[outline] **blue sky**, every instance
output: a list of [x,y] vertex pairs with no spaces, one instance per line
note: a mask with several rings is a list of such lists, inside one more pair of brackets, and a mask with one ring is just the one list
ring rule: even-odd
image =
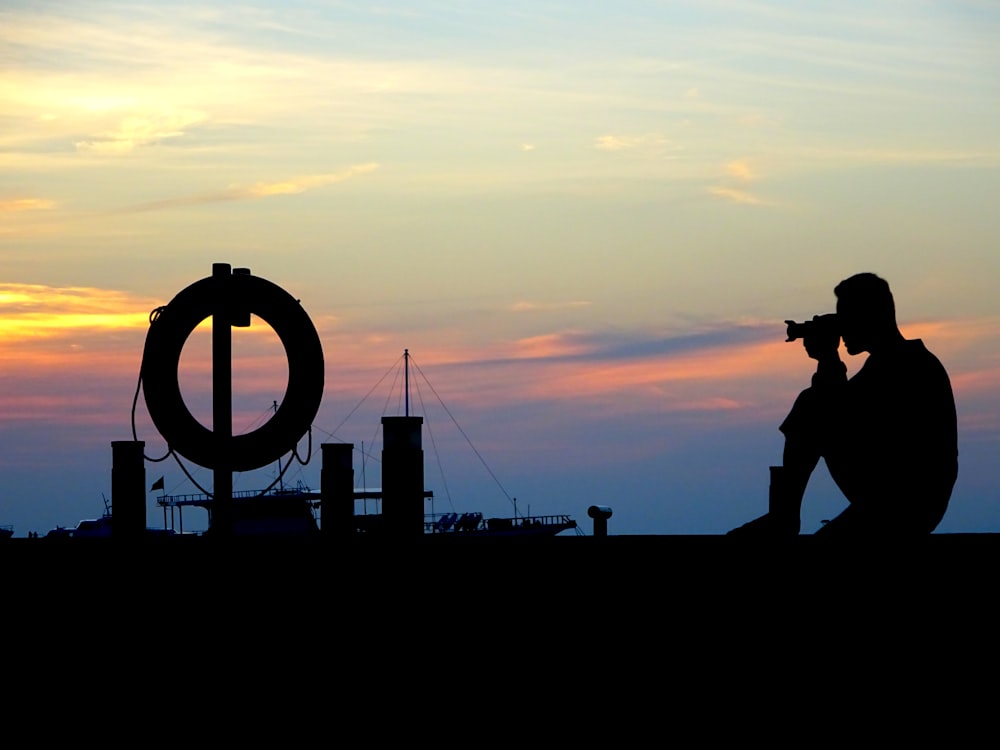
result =
[[[961,475],[945,530],[996,531],[997,361],[1000,220],[993,204],[1000,185],[1000,13],[992,3],[653,3],[317,3],[193,4],[7,3],[0,17],[0,332],[5,492],[0,501],[0,522],[38,531],[100,511],[99,495],[110,490],[110,440],[128,437],[128,413],[148,312],[222,261],[248,267],[300,297],[321,331],[328,360],[327,396],[317,426],[330,430],[407,346],[516,495],[533,506],[582,516],[596,494],[616,507],[613,531],[701,533],[725,530],[766,502],[767,465],[780,459],[778,422],[810,374],[809,360],[782,340],[783,320],[831,310],[834,284],[857,271],[873,270],[891,281],[904,334],[923,337],[951,371],[960,410]],[[250,414],[281,397],[282,366],[276,340],[266,332],[248,334],[240,394]],[[821,475],[810,492],[804,529],[837,511],[838,496]],[[459,505],[490,508],[492,483],[474,478],[475,461],[459,458],[455,472],[470,477]],[[183,369],[193,403],[205,400],[205,349],[193,341]],[[375,414],[338,438],[361,442],[379,420]]]

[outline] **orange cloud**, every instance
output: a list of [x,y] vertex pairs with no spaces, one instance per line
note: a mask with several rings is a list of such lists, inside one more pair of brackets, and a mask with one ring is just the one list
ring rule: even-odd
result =
[[755,196],[743,190],[727,187],[717,186],[709,189],[708,192],[713,196],[731,201],[738,204],[749,205],[763,205],[764,202]]
[[574,342],[563,334],[548,334],[521,339],[515,342],[509,355],[515,359],[532,358],[548,358],[579,354],[586,351],[586,347]]
[[[784,343],[781,321],[774,321],[774,336],[761,340],[758,332],[738,333],[738,327],[720,329],[720,335],[677,338],[602,336],[575,331],[556,332],[507,341],[472,342],[459,330],[440,330],[433,335],[434,343],[415,350],[411,375],[414,400],[433,398],[427,389],[418,392],[418,370],[423,371],[446,404],[474,413],[577,404],[594,418],[693,414],[721,420],[780,420],[801,388],[807,386],[814,366],[798,345]],[[11,418],[57,420],[69,410],[75,419],[124,422],[139,366],[148,310],[158,303],[115,291],[0,284],[0,352],[4,357],[2,406]],[[400,334],[392,331],[352,332],[328,325],[319,327],[328,358],[326,399],[316,427],[332,430],[382,378],[368,411],[395,405],[402,387]],[[949,369],[967,428],[973,425],[963,413],[975,411],[982,426],[998,423],[993,395],[1000,378],[1000,360],[993,353],[1000,338],[1000,319],[919,322],[902,326],[906,337],[922,337]],[[239,419],[248,419],[282,396],[287,383],[287,368],[280,343],[268,326],[261,324],[234,333],[234,389]],[[193,333],[182,358],[182,391],[197,417],[210,422],[207,397],[211,390],[210,339],[207,328]],[[844,357],[853,372],[864,358]],[[363,435],[378,422],[365,416]],[[95,405],[87,401],[102,393],[104,400]],[[139,436],[150,436],[153,427],[146,425]],[[395,381],[395,395],[386,396]]]
[[[774,337],[767,340],[732,340],[673,352],[668,345],[659,350],[625,357],[605,350],[599,342],[583,333],[552,333],[483,346],[458,341],[415,353],[445,400],[475,409],[517,407],[532,403],[576,401],[593,414],[650,414],[701,411],[725,415],[725,419],[781,419],[800,389],[808,386],[815,364],[804,355],[801,345],[784,343],[782,322],[774,321]],[[1000,320],[957,320],[924,322],[902,326],[906,337],[923,339],[948,367],[958,398],[980,400],[992,394],[1000,380],[1000,360],[989,354],[1000,337]],[[342,367],[330,373],[327,382],[346,399],[350,390],[373,385],[391,364],[394,354],[375,364],[362,346],[350,357],[355,363],[348,381]],[[852,374],[862,366],[865,358],[843,355]]]
[[[782,408],[808,380],[811,369],[800,347],[786,346],[777,323],[774,341],[714,346],[681,353],[664,352],[626,357],[602,352],[600,344],[585,335],[570,332],[547,334],[481,347],[456,342],[453,346],[418,351],[416,357],[445,401],[477,410],[524,406],[531,403],[577,401],[591,413],[658,413],[688,411],[734,412],[758,412],[762,408],[775,409],[768,400],[783,394]],[[328,374],[328,385],[342,397],[362,385],[370,388],[385,371],[367,370],[365,353],[358,351],[349,375],[340,367]]]
[[167,139],[184,136],[188,127],[205,121],[207,117],[203,112],[166,110],[133,115],[122,120],[117,128],[85,141],[80,141],[75,144],[77,152],[100,155],[119,155],[128,153],[141,146],[153,145]]
[[[129,411],[140,368],[149,311],[162,302],[134,296],[120,290],[0,283],[0,411],[8,423],[98,428],[90,434],[124,438],[130,434]],[[266,412],[274,400],[281,401],[287,386],[287,365],[283,347],[271,328],[256,318],[249,328],[233,329],[233,388],[234,426],[238,432]],[[192,333],[184,348],[179,366],[180,389],[192,413],[206,425],[211,425],[211,324],[208,320]],[[140,398],[137,416],[140,439],[158,441]]]
[[55,207],[55,202],[50,200],[33,198],[27,198],[25,199],[20,199],[0,200],[0,213],[7,213],[44,210],[49,210]]
[[148,312],[155,304],[148,300],[139,301],[120,291],[83,287],[53,287],[41,285],[0,283],[0,347],[35,338],[48,338],[100,331],[144,329],[148,324]]
[[747,162],[743,161],[733,161],[726,165],[726,170],[729,175],[742,182],[747,182],[753,180],[755,175]]
[[376,162],[352,166],[340,172],[301,176],[278,182],[259,182],[249,186],[233,185],[224,190],[155,201],[136,205],[123,209],[123,213],[135,213],[174,208],[250,199],[256,199],[282,195],[292,195],[340,182],[375,171],[379,166]]
[[746,190],[746,185],[757,180],[757,175],[746,160],[735,160],[725,165],[726,179],[723,180],[724,184],[714,186],[708,189],[709,195],[743,205],[766,205],[764,201]]
[[614,135],[597,136],[594,143],[594,148],[607,151],[620,151],[643,147],[657,147],[666,145],[670,142],[660,134],[647,134],[634,136]]
[[[693,404],[731,409],[739,406],[739,401],[733,398],[727,382],[735,385],[744,381],[783,380],[789,371],[801,370],[801,352],[792,352],[780,341],[726,346],[682,354],[667,354],[621,361],[556,363],[546,366],[546,377],[532,379],[531,395],[536,398],[578,398],[583,400],[620,395],[629,391],[662,397],[661,401],[647,404],[650,411],[660,411],[672,401],[672,408],[693,408]],[[697,386],[690,394],[690,400],[684,396],[689,386]],[[713,392],[706,395],[704,385],[715,383],[708,390]]]

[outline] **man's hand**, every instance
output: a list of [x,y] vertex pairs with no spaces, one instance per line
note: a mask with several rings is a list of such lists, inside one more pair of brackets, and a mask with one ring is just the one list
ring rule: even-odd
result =
[[840,343],[840,336],[836,333],[825,333],[826,327],[819,323],[820,316],[814,316],[813,320],[816,325],[812,326],[815,333],[803,338],[803,345],[809,357],[822,363],[839,361],[838,351]]

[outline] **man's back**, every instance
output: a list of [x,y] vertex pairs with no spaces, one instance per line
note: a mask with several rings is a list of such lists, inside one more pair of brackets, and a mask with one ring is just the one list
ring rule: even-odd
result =
[[957,418],[950,381],[940,361],[918,340],[904,340],[870,356],[860,371],[846,383],[840,404],[841,412],[839,436],[825,458],[832,476],[856,510],[880,517],[879,526],[928,531],[933,529],[944,514],[957,474]]

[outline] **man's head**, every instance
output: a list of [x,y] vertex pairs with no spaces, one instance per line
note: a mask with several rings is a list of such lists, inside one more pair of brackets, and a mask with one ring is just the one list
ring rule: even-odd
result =
[[899,337],[896,321],[894,301],[887,281],[872,273],[861,273],[844,280],[834,290],[837,299],[837,313],[843,340],[848,353],[852,355],[871,350],[880,343]]

